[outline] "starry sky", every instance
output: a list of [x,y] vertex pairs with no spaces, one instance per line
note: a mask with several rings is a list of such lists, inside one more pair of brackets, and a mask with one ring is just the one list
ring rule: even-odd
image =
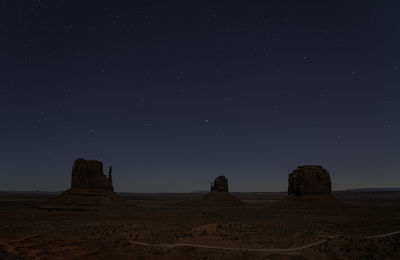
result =
[[400,1],[348,1],[292,0],[266,1],[194,0],[81,1],[67,0],[5,0],[0,2],[0,163],[0,190],[22,190],[60,191],[69,187],[73,161],[80,157],[100,160],[113,167],[114,186],[117,191],[134,192],[185,192],[208,189],[210,183],[216,176],[224,174],[228,177],[231,191],[283,191],[287,189],[287,175],[300,164],[321,164],[330,172],[334,190],[364,187],[400,187],[400,117]]

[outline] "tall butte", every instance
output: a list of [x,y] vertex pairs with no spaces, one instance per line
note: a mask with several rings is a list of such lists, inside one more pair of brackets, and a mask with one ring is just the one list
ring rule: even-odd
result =
[[80,158],[74,161],[72,169],[71,184],[71,188],[65,191],[57,197],[42,207],[46,209],[65,210],[93,210],[104,208],[120,207],[122,203],[120,196],[115,193],[112,181],[112,168],[110,165],[108,175],[107,177],[103,171],[103,163],[96,160],[87,160]]
[[211,192],[229,192],[228,181],[228,179],[224,176],[218,176],[214,181],[214,183],[211,183],[210,193]]
[[341,202],[333,197],[331,187],[332,185],[330,175],[326,169],[321,166],[315,165],[302,165],[304,166],[299,166],[288,175],[288,196],[274,204],[273,207],[286,208],[335,208],[344,206]]
[[86,160],[82,158],[75,160],[72,170],[71,189],[88,189],[103,190],[114,191],[112,180],[112,168],[110,165],[109,170],[108,177],[105,176],[103,172],[103,163],[99,161],[95,160]]
[[310,194],[331,195],[331,183],[330,174],[322,166],[306,165],[297,167],[293,172],[289,174],[288,183],[288,195],[294,194],[292,195],[300,196]]
[[211,185],[209,193],[205,195],[202,201],[207,204],[211,206],[240,206],[245,204],[244,202],[229,193],[228,179],[224,176],[218,176]]

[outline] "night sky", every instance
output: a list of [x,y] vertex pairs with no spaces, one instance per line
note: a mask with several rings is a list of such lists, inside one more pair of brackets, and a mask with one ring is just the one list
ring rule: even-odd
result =
[[322,164],[331,174],[334,189],[400,186],[400,1],[324,1],[318,0],[234,1],[141,0],[137,1],[5,0],[0,2],[0,179],[0,190],[22,190],[60,191],[69,187],[73,161],[80,157],[100,160],[113,167],[114,186],[117,191],[142,192],[185,192],[208,189],[211,181],[218,175],[227,175],[231,191],[282,191],[287,189],[287,175],[300,164]]

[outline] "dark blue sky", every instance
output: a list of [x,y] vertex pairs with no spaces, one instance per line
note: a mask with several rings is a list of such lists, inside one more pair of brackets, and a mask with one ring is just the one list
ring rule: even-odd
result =
[[76,158],[97,159],[113,166],[114,184],[117,191],[147,192],[160,191],[178,192],[207,189],[212,179],[221,174],[228,176],[232,191],[273,191],[286,190],[288,173],[301,164],[322,164],[331,174],[334,189],[369,187],[400,186],[400,162],[398,158],[400,143],[400,15],[400,1],[207,1],[162,0],[116,1],[81,1],[53,0],[19,1],[5,0],[0,3],[0,132],[1,190],[62,190],[69,187],[72,164]]

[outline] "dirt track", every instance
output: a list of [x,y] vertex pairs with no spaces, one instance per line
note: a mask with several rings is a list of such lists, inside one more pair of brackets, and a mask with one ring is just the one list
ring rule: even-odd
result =
[[[136,241],[130,240],[131,244],[139,245],[155,247],[172,248],[170,247],[191,247],[211,249],[238,251],[262,252],[270,252],[281,253],[288,252],[297,251],[313,247],[326,242],[328,239],[324,239],[302,246],[298,247],[284,248],[237,248],[223,247],[203,245],[186,243],[168,244],[151,244],[143,242]],[[400,233],[400,231],[397,231],[378,235],[367,236],[364,238],[381,238],[395,235]],[[330,239],[338,237],[337,235],[329,237]]]

